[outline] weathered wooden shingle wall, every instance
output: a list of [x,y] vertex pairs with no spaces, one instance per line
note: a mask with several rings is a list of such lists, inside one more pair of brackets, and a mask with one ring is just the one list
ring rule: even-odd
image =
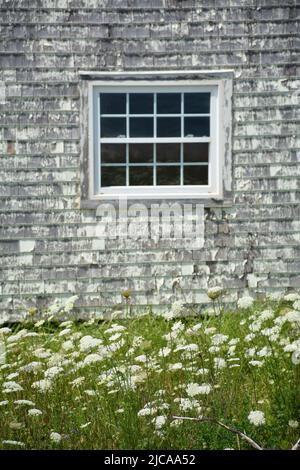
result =
[[[14,318],[28,306],[37,302],[47,304],[50,298],[79,293],[82,311],[92,312],[120,302],[120,290],[125,287],[132,287],[134,304],[168,304],[174,300],[172,285],[174,278],[179,277],[188,302],[200,302],[206,299],[205,292],[207,285],[222,285],[228,288],[228,300],[234,300],[241,289],[250,288],[258,293],[300,286],[299,132],[299,26],[296,0],[80,0],[0,0],[0,114],[1,228],[0,239],[1,265],[0,310],[2,318]],[[80,129],[79,70],[202,69],[234,68],[235,72],[233,104],[233,147],[234,201],[231,207],[207,210],[205,248],[198,251],[173,250],[159,246],[137,250],[133,244],[123,249],[111,241],[103,251],[93,234],[95,211],[79,209],[80,185],[79,163],[80,153]]]

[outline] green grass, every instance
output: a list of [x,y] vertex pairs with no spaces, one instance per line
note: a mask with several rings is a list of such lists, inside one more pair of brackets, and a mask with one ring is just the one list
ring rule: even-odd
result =
[[[245,440],[211,422],[198,422],[174,419],[174,416],[193,417],[208,417],[222,422],[245,433],[265,448],[288,449],[298,440],[299,432],[295,422],[300,421],[300,367],[299,363],[300,337],[300,303],[282,299],[275,302],[255,303],[249,308],[232,313],[204,317],[172,318],[148,314],[141,317],[124,320],[76,322],[61,326],[47,320],[42,325],[29,318],[24,324],[0,330],[0,336],[6,349],[6,358],[0,369],[0,448],[42,449],[225,449],[251,449]],[[262,411],[265,424],[255,425],[250,422],[248,416],[251,411]],[[31,385],[46,378],[49,388],[43,391]],[[51,432],[59,433],[61,440],[55,443],[50,437]],[[29,409],[39,409],[41,414],[34,416],[28,414]],[[82,340],[86,336],[102,340],[93,345],[89,338]],[[10,382],[16,382],[22,389],[17,390]],[[34,404],[17,402],[18,400],[31,400]],[[33,361],[37,363],[32,370],[28,367]],[[4,443],[8,441],[19,441],[19,444]],[[205,385],[201,388],[190,384]],[[195,396],[188,395],[194,390]]]

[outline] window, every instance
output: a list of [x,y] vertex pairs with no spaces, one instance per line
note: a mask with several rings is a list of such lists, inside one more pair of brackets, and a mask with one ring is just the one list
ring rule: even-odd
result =
[[223,194],[222,180],[223,176],[224,154],[222,147],[224,143],[224,134],[222,130],[222,107],[224,103],[222,80],[189,81],[177,80],[115,80],[90,81],[89,85],[89,189],[89,198],[94,199],[123,195],[134,197],[156,198],[165,197],[188,197],[221,198]]

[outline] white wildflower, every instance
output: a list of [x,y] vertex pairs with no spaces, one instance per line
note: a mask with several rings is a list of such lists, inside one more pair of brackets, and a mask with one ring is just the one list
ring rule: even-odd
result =
[[147,361],[147,356],[145,355],[140,355],[135,357],[135,361],[143,363],[146,363]]
[[7,380],[9,381],[14,379],[18,377],[19,376],[19,372],[15,372],[10,374],[6,377],[6,381]]
[[298,428],[299,424],[297,420],[289,420],[288,424],[289,426],[290,427],[294,429]]
[[165,416],[161,415],[156,417],[151,421],[154,423],[155,429],[161,429],[165,424],[167,420]]
[[42,411],[38,409],[33,408],[33,409],[28,410],[28,415],[31,416],[37,416],[42,415]]
[[110,334],[118,332],[125,331],[126,329],[126,327],[122,325],[117,324],[113,324],[112,326],[105,331],[105,334]]
[[161,348],[158,352],[158,356],[161,357],[166,357],[171,353],[171,349],[168,347],[165,347]]
[[12,330],[10,329],[12,328],[7,327],[4,327],[0,328],[0,337],[2,334],[2,336],[10,334]]
[[262,361],[255,360],[251,360],[250,362],[249,360],[249,364],[255,367],[259,367],[259,368],[263,366],[264,362]]
[[293,308],[296,310],[300,311],[300,300],[296,300],[293,304]]
[[55,443],[57,444],[61,442],[62,438],[62,437],[59,433],[55,432],[51,432],[50,435],[50,440]]
[[238,308],[243,309],[247,309],[251,307],[252,307],[253,303],[254,303],[254,299],[252,297],[248,296],[244,296],[239,299],[237,303],[238,307]]
[[70,340],[65,341],[62,345],[62,349],[66,351],[70,351],[70,350],[74,349],[74,343]]
[[247,342],[251,342],[254,338],[255,340],[256,335],[253,333],[249,333],[251,334],[247,334],[244,339],[246,343]]
[[214,327],[207,327],[206,329],[205,327],[204,333],[207,334],[211,334],[215,332],[216,330],[216,328]]
[[85,380],[85,377],[79,377],[75,379],[74,380],[69,382],[70,385],[77,386],[81,385]]
[[272,355],[272,351],[270,347],[265,346],[266,347],[264,347],[260,350],[256,354],[260,357],[268,357]]
[[3,389],[3,393],[7,393],[14,392],[22,391],[23,389],[23,387],[21,385],[14,381],[7,381],[2,384]]
[[174,331],[183,331],[185,327],[182,321],[180,320],[176,322],[175,322],[172,327],[171,330]]
[[300,364],[300,349],[297,350],[292,353],[291,359],[293,364],[296,365]]
[[64,329],[61,331],[60,332],[58,335],[60,337],[62,337],[70,334],[73,331],[69,328],[65,328],[67,329]]
[[79,296],[75,295],[71,297],[65,302],[65,303],[63,308],[66,313],[68,313],[73,309],[74,305],[78,298],[78,297]]
[[18,405],[22,405],[35,406],[35,403],[29,400],[21,399],[20,400],[16,400],[15,399],[14,404]]
[[110,342],[112,342],[117,340],[123,335],[120,333],[116,333],[112,335],[109,339]]
[[271,310],[270,309],[262,311],[259,315],[259,319],[261,322],[266,321],[273,318],[274,316],[274,312]]
[[94,363],[99,362],[103,360],[103,357],[96,353],[92,354],[87,355],[83,361],[83,365],[89,365]]
[[172,304],[171,309],[172,313],[173,312],[174,317],[176,317],[182,315],[183,312],[185,307],[184,303],[180,301],[176,301]]
[[20,371],[29,372],[33,372],[35,373],[43,367],[43,363],[41,362],[33,361],[19,368]]
[[188,396],[193,397],[199,395],[207,395],[211,392],[212,388],[211,385],[205,383],[200,385],[196,383],[191,383],[186,387],[186,391],[188,395]]
[[298,324],[300,325],[300,311],[294,310],[292,310],[285,314],[285,320],[291,323]]
[[227,365],[226,361],[222,358],[218,357],[216,358],[214,358],[214,365],[217,370],[219,370],[224,369]]
[[44,375],[46,379],[51,379],[57,375],[63,372],[63,368],[62,367],[54,366],[52,367],[51,367],[45,371]]
[[85,336],[80,339],[79,346],[80,351],[85,352],[86,352],[96,347],[100,347],[98,346],[102,345],[102,340],[97,338],[95,338],[89,335],[88,335],[86,336]]
[[249,325],[249,330],[252,332],[258,332],[261,328],[262,325],[260,321],[257,321],[253,322],[253,323]]
[[39,348],[34,351],[33,352],[34,356],[40,359],[46,359],[52,356],[52,352],[43,348]]
[[211,337],[211,341],[212,345],[217,346],[224,344],[228,339],[228,336],[223,334],[216,334]]
[[179,403],[179,406],[180,410],[186,412],[184,411],[196,410],[199,412],[201,412],[201,407],[199,401],[193,398],[177,398],[173,401]]
[[289,293],[284,296],[284,300],[294,302],[298,300],[300,300],[300,294],[298,293]]
[[254,410],[256,411],[251,411],[248,416],[248,418],[249,422],[255,426],[260,426],[265,424],[265,417],[263,412],[262,411]]
[[209,288],[207,292],[208,297],[212,300],[214,300],[218,298],[223,292],[223,289],[221,287],[217,286],[215,287]]
[[2,440],[2,444],[11,445],[19,446],[21,447],[25,447],[25,443],[21,442],[22,441],[8,440]]
[[181,370],[183,368],[183,364],[180,362],[178,363],[176,363],[169,365],[169,370],[172,371]]
[[52,384],[51,380],[47,379],[44,379],[37,381],[32,384],[32,388],[34,388],[41,392],[45,392],[50,390],[52,388]]

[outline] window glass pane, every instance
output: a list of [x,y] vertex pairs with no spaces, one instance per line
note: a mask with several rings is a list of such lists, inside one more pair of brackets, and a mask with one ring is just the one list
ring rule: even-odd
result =
[[163,143],[161,144],[157,144],[156,147],[156,159],[158,163],[166,163],[170,162],[179,163],[180,161],[180,144],[174,143]]
[[145,185],[152,186],[153,184],[153,167],[142,167],[134,166],[129,168],[129,180],[130,186],[147,186]]
[[181,119],[179,118],[165,117],[167,118],[159,117],[161,118],[157,118],[157,137],[180,137],[181,135]]
[[130,94],[129,97],[129,110],[130,114],[153,114],[153,97],[154,97],[153,93],[137,93],[135,94]]
[[124,93],[101,93],[100,96],[100,110],[101,114],[126,114],[126,94]]
[[185,143],[184,146],[184,162],[208,162],[208,154],[209,144],[207,143]]
[[101,118],[101,137],[125,137],[126,135],[126,118]]
[[185,117],[184,120],[184,136],[187,137],[204,137],[204,136],[208,137],[210,134],[209,121],[209,117]]
[[157,96],[157,113],[160,114],[180,114],[181,112],[181,94],[179,93],[158,93]]
[[208,166],[197,166],[193,165],[195,166],[184,166],[184,185],[208,185]]
[[180,185],[180,167],[178,166],[172,166],[162,167],[158,166],[157,169],[157,185]]
[[184,93],[184,113],[187,114],[205,114],[210,113],[210,93]]
[[125,186],[126,184],[126,168],[125,166],[123,167],[101,167],[101,187],[116,186]]
[[130,118],[130,137],[153,137],[153,118]]
[[129,162],[132,163],[152,163],[153,161],[153,144],[130,144],[129,147]]
[[126,163],[126,145],[124,144],[101,144],[101,162],[104,163]]

